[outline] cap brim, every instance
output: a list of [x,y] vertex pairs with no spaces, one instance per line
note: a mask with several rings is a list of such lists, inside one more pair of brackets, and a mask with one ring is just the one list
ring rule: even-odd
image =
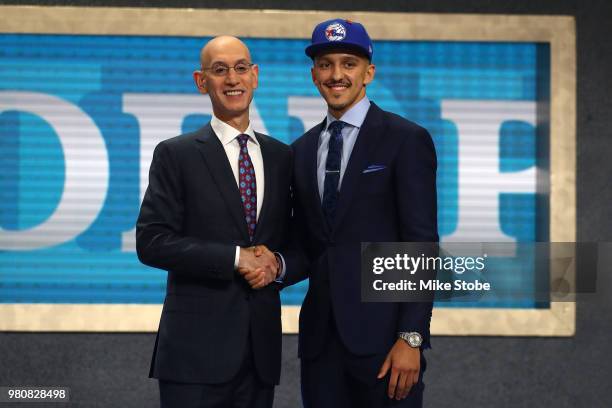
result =
[[336,50],[347,50],[358,54],[364,57],[371,61],[371,56],[362,46],[351,43],[343,42],[328,42],[326,43],[314,44],[307,47],[305,50],[306,55],[313,59],[318,55],[327,51]]

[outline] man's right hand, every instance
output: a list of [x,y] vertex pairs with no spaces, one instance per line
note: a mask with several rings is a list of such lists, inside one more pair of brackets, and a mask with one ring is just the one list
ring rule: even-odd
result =
[[278,272],[280,267],[274,254],[268,250],[265,246],[246,248],[241,248],[239,258],[238,271],[247,281],[253,289],[260,289],[266,286],[277,278]]

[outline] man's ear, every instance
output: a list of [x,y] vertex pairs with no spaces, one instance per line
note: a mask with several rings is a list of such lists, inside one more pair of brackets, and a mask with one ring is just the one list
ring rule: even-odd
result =
[[364,86],[369,84],[374,79],[375,73],[375,65],[373,64],[369,64],[368,69],[367,67],[366,74],[364,80]]
[[206,94],[207,92],[207,87],[204,73],[199,70],[197,70],[193,72],[193,76],[195,84],[198,90],[201,94]]
[[254,64],[251,69],[254,75],[254,78],[253,89],[257,89],[258,85],[259,68],[257,64]]

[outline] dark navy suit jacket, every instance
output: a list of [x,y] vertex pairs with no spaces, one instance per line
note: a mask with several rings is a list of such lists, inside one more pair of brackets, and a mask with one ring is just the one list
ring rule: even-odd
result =
[[234,269],[236,247],[263,244],[275,251],[284,243],[290,211],[291,151],[289,147],[265,135],[256,133],[262,152],[265,181],[264,197],[253,242],[250,242],[239,190],[222,145],[209,124],[198,131],[164,141],[156,147],[150,169],[149,182],[137,223],[137,255],[144,264],[168,271],[167,291],[151,364],[150,376],[168,381],[191,383],[223,383],[233,378],[242,365],[247,347],[252,347],[257,372],[264,383],[275,384],[279,382],[281,354],[281,333],[279,285],[273,284],[255,292],[246,282]]
[[[365,303],[360,301],[360,242],[395,242],[400,241],[437,242],[436,155],[431,137],[425,129],[397,115],[382,110],[372,102],[361,128],[342,181],[334,223],[329,227],[324,219],[317,183],[317,155],[318,141],[325,122],[310,130],[292,144],[294,159],[293,195],[294,200],[293,237],[303,252],[302,257],[287,251],[285,284],[290,285],[305,278],[310,278],[308,291],[301,309],[300,322],[299,353],[302,358],[313,358],[321,351],[332,319],[345,346],[356,355],[386,354],[396,340],[398,331],[418,331],[424,338],[423,348],[429,347],[429,329],[432,307],[432,302],[412,303]],[[309,267],[305,268],[303,258],[309,262]]]

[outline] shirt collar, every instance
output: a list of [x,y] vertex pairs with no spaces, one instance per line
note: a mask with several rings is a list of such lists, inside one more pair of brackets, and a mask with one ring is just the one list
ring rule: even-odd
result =
[[[360,128],[364,121],[370,106],[370,102],[367,96],[364,96],[361,100],[347,111],[342,116],[339,120],[344,122],[356,128]],[[328,111],[327,116],[326,130],[330,123],[336,120]]]
[[210,123],[213,130],[223,145],[227,145],[228,144],[235,140],[237,136],[243,133],[249,135],[251,141],[258,145],[259,143],[257,139],[250,123],[245,131],[241,132],[230,125],[222,121],[213,115]]

